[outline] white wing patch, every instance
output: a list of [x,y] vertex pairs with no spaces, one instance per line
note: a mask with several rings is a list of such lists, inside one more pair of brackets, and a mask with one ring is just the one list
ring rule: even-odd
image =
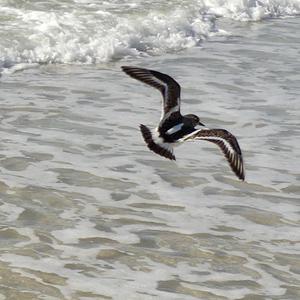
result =
[[218,137],[210,137],[207,136],[203,137],[197,137],[193,140],[218,140],[224,143],[225,147],[227,148],[232,155],[236,153],[228,141],[227,142],[224,138]]
[[198,130],[186,135],[182,138],[177,141],[179,142],[183,142],[189,140],[187,141],[192,141],[196,139],[194,138],[190,139],[190,137],[192,137],[198,132],[203,130],[207,130],[210,128],[203,127],[205,128],[201,127],[203,128],[199,129]]
[[174,126],[168,130],[167,129],[166,134],[171,135],[179,131],[180,131],[184,124],[183,123],[179,123],[181,124],[178,124]]
[[169,143],[164,143],[163,139],[159,136],[159,133],[157,129],[151,131],[152,133],[153,141],[158,145],[163,148],[167,150],[171,153],[173,154],[173,150],[174,150],[171,144]]
[[164,104],[167,98],[168,92],[168,85],[162,82],[162,83],[165,87],[164,96],[164,100],[162,102],[161,116],[160,120],[161,122],[164,118]]
[[[168,118],[172,113],[179,111],[179,104],[177,105],[175,106],[166,113],[167,114],[162,113],[162,115],[161,122],[162,122]],[[179,99],[178,102],[179,103]]]

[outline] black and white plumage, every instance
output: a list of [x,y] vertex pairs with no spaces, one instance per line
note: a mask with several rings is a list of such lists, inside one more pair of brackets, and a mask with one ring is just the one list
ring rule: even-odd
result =
[[223,129],[196,128],[196,126],[204,126],[200,121],[199,117],[193,114],[182,115],[180,111],[180,85],[174,79],[167,75],[156,71],[136,67],[122,66],[122,70],[128,75],[153,87],[159,90],[163,96],[162,113],[159,124],[154,132],[144,125],[140,125],[140,129],[144,139],[149,149],[154,152],[169,159],[174,160],[173,147],[178,145],[183,142],[188,141],[204,140],[217,144],[225,156],[232,170],[240,180],[245,180],[245,175],[242,154],[238,143],[235,137],[230,133]]

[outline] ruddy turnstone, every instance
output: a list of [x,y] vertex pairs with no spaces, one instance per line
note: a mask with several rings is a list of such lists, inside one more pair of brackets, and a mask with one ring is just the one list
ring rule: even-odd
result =
[[[156,153],[169,159],[174,160],[173,147],[178,145],[186,141],[205,140],[213,143],[220,147],[228,162],[232,170],[240,180],[244,180],[245,177],[242,154],[238,143],[234,135],[224,129],[210,129],[205,127],[200,121],[199,117],[193,114],[182,115],[180,111],[180,85],[172,78],[165,74],[152,70],[128,66],[122,66],[122,70],[128,75],[157,89],[162,93],[163,98],[161,118],[157,128],[153,131],[144,125],[140,124],[140,129],[143,137],[149,149]],[[202,128],[196,128],[196,126],[202,126]]]

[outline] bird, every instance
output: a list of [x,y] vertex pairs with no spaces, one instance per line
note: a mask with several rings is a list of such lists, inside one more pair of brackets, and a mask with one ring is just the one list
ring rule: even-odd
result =
[[174,153],[174,147],[179,145],[187,141],[197,141],[204,140],[216,144],[223,153],[229,164],[232,170],[239,179],[245,181],[245,173],[242,153],[238,142],[235,136],[225,129],[212,129],[205,127],[198,116],[194,114],[190,114],[182,115],[180,110],[181,102],[180,94],[181,88],[177,81],[168,75],[154,70],[131,66],[121,66],[122,70],[131,77],[155,88],[161,92],[163,98],[162,105],[162,111],[159,123],[155,130],[151,130],[146,125],[140,124],[140,130],[144,140],[149,149],[159,155],[171,160],[176,160]]

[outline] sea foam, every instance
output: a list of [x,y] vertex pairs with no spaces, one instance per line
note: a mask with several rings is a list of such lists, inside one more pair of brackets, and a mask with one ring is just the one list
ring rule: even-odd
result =
[[104,2],[100,4],[96,1],[65,1],[61,4],[48,1],[41,3],[32,3],[22,6],[8,2],[0,8],[1,21],[3,29],[0,33],[0,72],[17,64],[39,64],[60,63],[64,64],[83,63],[87,64],[107,62],[128,57],[137,57],[151,55],[160,55],[170,52],[175,52],[199,45],[200,42],[213,35],[223,35],[227,33],[216,26],[216,19],[221,16],[239,21],[256,21],[272,17],[292,16],[300,13],[300,0],[263,0],[259,1],[251,0],[218,0],[172,1],[172,3],[160,3],[156,1],[129,1],[125,4],[118,0],[110,2]]

